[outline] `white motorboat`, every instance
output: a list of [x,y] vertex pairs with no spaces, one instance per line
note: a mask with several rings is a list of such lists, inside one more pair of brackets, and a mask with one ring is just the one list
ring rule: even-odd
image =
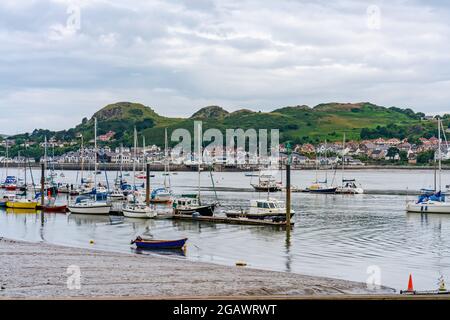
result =
[[109,214],[111,209],[111,204],[104,202],[95,201],[89,197],[81,196],[77,198],[75,203],[68,205],[68,208],[71,213],[82,214],[105,215]]
[[354,179],[350,180],[345,180],[344,178],[343,183],[343,185],[342,186],[338,186],[335,192],[339,194],[362,194],[364,193],[364,189],[360,186],[357,185],[355,180]]
[[[266,200],[250,200],[250,208],[247,210],[230,210],[225,212],[228,217],[235,217],[233,218],[241,217],[253,219],[280,218],[285,218],[287,210],[285,204],[285,202],[280,200],[270,198]],[[291,216],[295,215],[295,210],[291,209]]]
[[124,216],[130,218],[153,218],[157,216],[157,211],[154,209],[145,205],[146,204],[129,204],[125,206],[124,205],[123,212],[122,210]]

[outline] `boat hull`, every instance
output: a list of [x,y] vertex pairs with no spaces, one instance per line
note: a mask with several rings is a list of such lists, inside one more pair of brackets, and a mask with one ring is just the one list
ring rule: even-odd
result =
[[132,218],[138,218],[147,219],[152,218],[157,216],[157,212],[151,209],[147,210],[135,209],[123,209],[122,213],[125,217]]
[[361,188],[348,188],[342,187],[344,188],[337,188],[336,191],[337,194],[363,194],[364,192],[365,191]]
[[68,210],[72,213],[79,214],[103,215],[107,215],[109,214],[111,209],[111,205],[103,205],[99,206],[68,206]]
[[173,240],[136,240],[132,242],[137,245],[135,246],[139,249],[153,250],[164,249],[180,249],[184,247],[188,239],[184,238],[185,239]]
[[[230,218],[244,218],[262,220],[266,219],[279,218],[286,218],[286,213],[274,213],[262,214],[258,214],[252,213],[254,214],[243,212],[237,212],[239,211],[234,212],[228,211],[230,212],[226,212],[226,216]],[[295,212],[291,212],[291,217],[295,216]]]
[[408,212],[425,213],[435,213],[446,214],[450,214],[450,203],[442,202],[435,202],[431,203],[408,203],[406,209]]
[[14,209],[36,209],[37,205],[37,203],[35,202],[13,202],[9,201],[7,202],[6,203],[6,207]]
[[56,212],[65,213],[67,210],[67,206],[65,205],[61,206],[46,206],[42,207],[42,210],[45,212]]
[[307,189],[307,192],[311,193],[322,194],[335,194],[337,189],[338,188],[325,188],[321,189]]
[[262,192],[276,192],[280,190],[280,188],[276,186],[266,187],[254,185],[252,185],[255,190],[255,191]]
[[182,209],[174,208],[174,214],[188,215],[192,215],[193,213],[197,212],[202,216],[214,216],[215,204],[210,204],[212,205],[201,206],[194,208],[190,208]]

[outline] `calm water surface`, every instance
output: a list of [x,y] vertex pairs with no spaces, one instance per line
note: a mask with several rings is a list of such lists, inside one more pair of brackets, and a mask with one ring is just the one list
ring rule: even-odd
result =
[[[128,241],[140,234],[151,234],[157,238],[170,238],[189,237],[187,256],[173,255],[183,259],[233,265],[238,260],[244,260],[251,267],[312,275],[333,277],[364,282],[368,278],[367,267],[374,266],[380,267],[382,284],[399,289],[406,288],[409,273],[413,274],[416,289],[434,289],[441,274],[450,282],[450,215],[416,214],[404,212],[407,196],[387,195],[358,195],[354,196],[293,194],[293,206],[297,213],[294,218],[295,226],[288,239],[285,232],[268,227],[231,225],[165,220],[143,220],[118,217],[106,217],[79,215],[45,214],[45,224],[41,225],[40,215],[0,211],[0,236],[36,242],[43,241],[56,244],[121,252],[134,252]],[[416,190],[433,185],[432,171],[402,170],[347,171],[346,176],[356,177],[367,190]],[[245,207],[250,199],[267,196],[253,192],[217,192],[222,207]],[[214,173],[213,178],[217,187],[234,188],[248,188],[251,180],[256,178],[245,177],[243,173]],[[197,173],[182,172],[170,178],[175,193],[194,191],[197,181]],[[303,188],[315,179],[315,171],[298,171],[293,173],[293,184]],[[65,172],[66,177],[57,179],[71,183],[76,179],[76,172]],[[202,186],[211,186],[211,178],[208,173],[202,173]],[[164,177],[157,171],[152,182],[154,186],[162,184]],[[443,185],[450,183],[450,173],[444,172],[442,177]],[[203,191],[204,198],[213,201],[214,192]],[[23,177],[23,173],[13,169],[9,172]],[[109,179],[115,179],[115,173],[108,173]],[[38,172],[34,171],[34,179],[38,181]],[[0,173],[2,179],[5,174],[3,169]],[[88,244],[91,239],[95,241],[94,245]],[[330,181],[334,174],[329,173]],[[274,197],[285,196],[280,193]],[[340,172],[335,179],[340,179]]]

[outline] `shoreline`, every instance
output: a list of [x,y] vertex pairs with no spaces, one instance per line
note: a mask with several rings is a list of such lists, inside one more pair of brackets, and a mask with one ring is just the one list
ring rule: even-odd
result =
[[[368,165],[346,166],[346,170],[435,170],[435,166],[429,165],[420,166],[418,165],[380,165],[366,164]],[[258,172],[261,167],[256,165],[248,166],[237,166],[211,165],[211,170],[215,172]],[[61,164],[49,165],[46,167],[51,167],[58,171],[81,171],[81,164],[71,164]],[[170,164],[170,172],[197,172],[198,168],[197,165],[178,165]],[[120,171],[122,165],[113,163],[99,163],[98,169],[102,171]],[[292,171],[312,170],[316,170],[315,165],[295,165],[290,166]],[[164,172],[165,170],[164,165],[156,164],[150,164],[150,171],[155,172]],[[8,168],[13,169],[20,168],[24,168],[24,163],[8,163]],[[27,164],[27,169],[31,168],[37,170],[41,168],[39,163]],[[124,164],[122,168],[123,171],[132,171],[133,167],[132,164]],[[92,171],[94,166],[92,163],[91,166],[84,164],[84,171]],[[326,168],[324,167],[318,168],[319,171],[336,169],[336,166],[330,166]],[[450,170],[450,165],[443,165],[441,169],[442,171]],[[6,169],[7,167],[4,163],[0,163],[0,169]]]
[[[256,269],[245,267],[226,266],[155,255],[146,255],[118,253],[93,249],[84,249],[50,244],[19,241],[0,237],[0,298],[49,298],[53,299],[78,298],[127,298],[136,299],[141,298],[156,299],[216,297],[268,297],[325,296],[395,295],[395,290],[386,286],[372,291],[364,283],[330,278]],[[73,264],[79,266],[81,273],[81,290],[68,290],[67,285],[68,274],[66,269]]]

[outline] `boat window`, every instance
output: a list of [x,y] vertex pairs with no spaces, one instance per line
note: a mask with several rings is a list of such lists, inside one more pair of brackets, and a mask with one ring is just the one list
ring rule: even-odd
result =
[[268,203],[270,208],[275,208],[275,204],[273,203]]
[[264,208],[269,208],[269,207],[268,203],[264,203],[263,209]]
[[257,207],[260,208],[264,208],[264,203],[261,202],[257,202]]

